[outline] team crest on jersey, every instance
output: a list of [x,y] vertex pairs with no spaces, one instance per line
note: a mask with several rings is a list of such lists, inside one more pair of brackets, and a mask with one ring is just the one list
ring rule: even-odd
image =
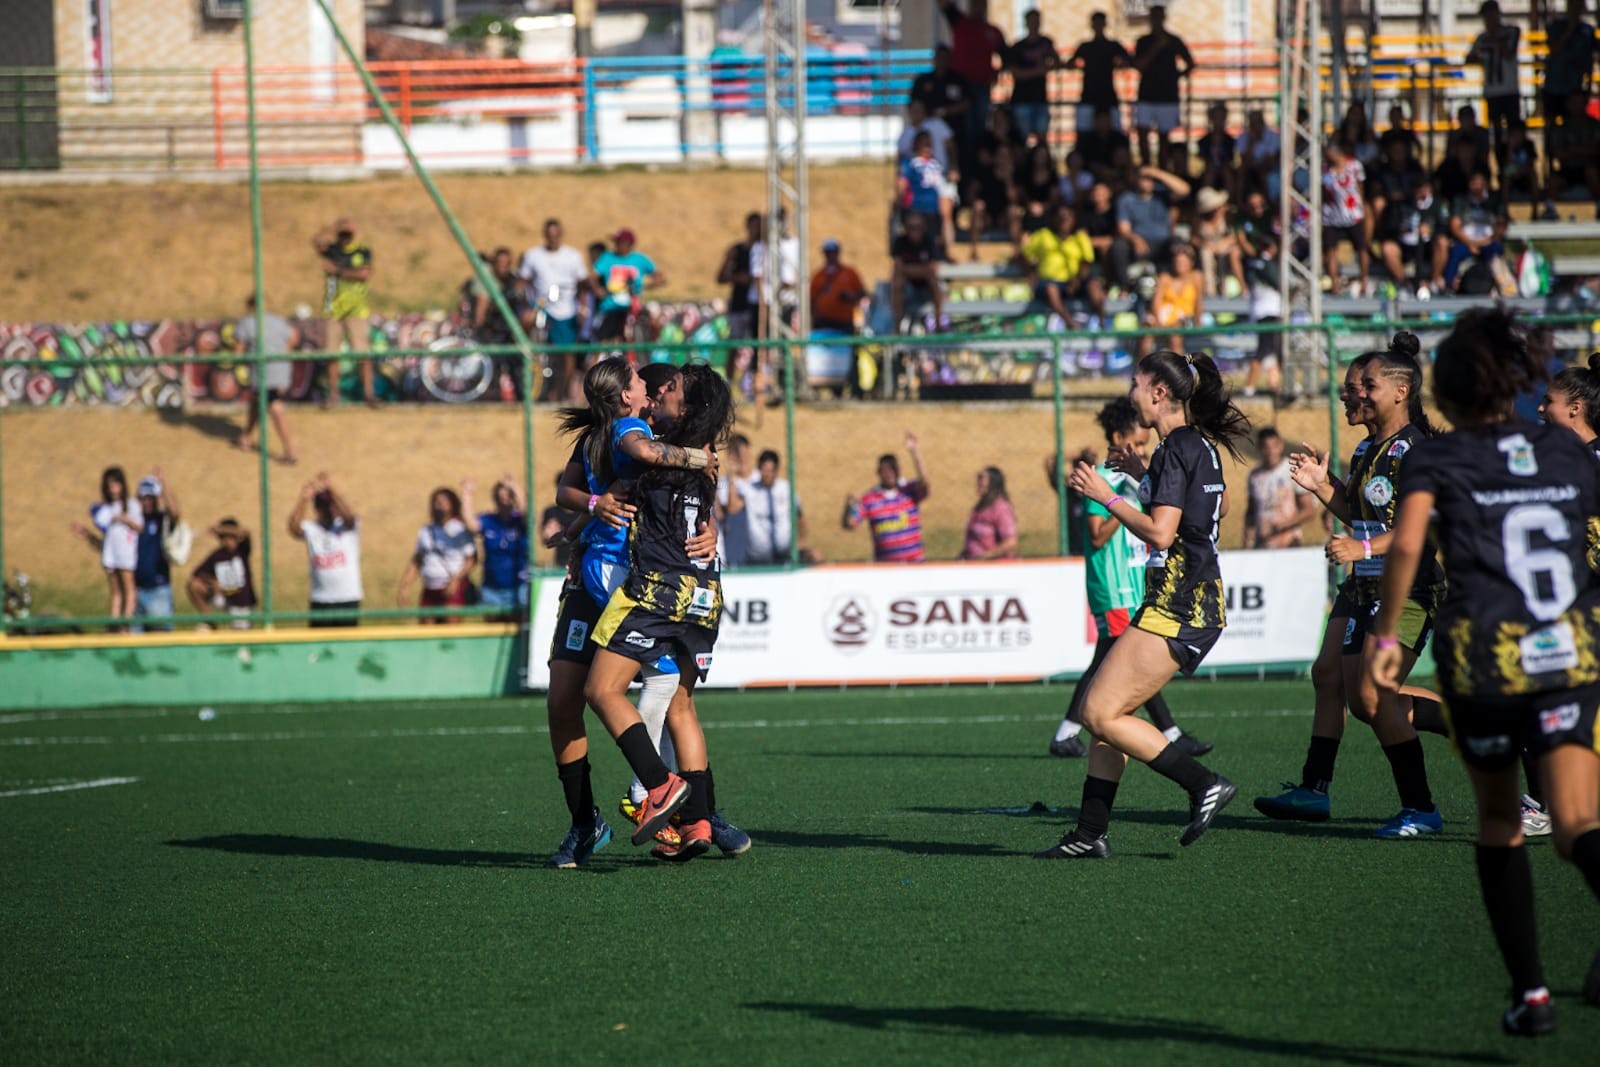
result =
[[1525,477],[1534,476],[1538,471],[1537,460],[1531,443],[1521,434],[1513,434],[1500,440],[1497,444],[1497,449],[1506,454],[1508,472],[1514,475]]
[[1364,495],[1369,504],[1375,507],[1385,507],[1394,499],[1394,490],[1393,485],[1389,479],[1381,475],[1370,480],[1364,488]]
[[1370,439],[1364,439],[1358,443],[1354,450],[1353,458],[1358,458],[1364,455],[1371,448],[1371,443]]
[[1387,451],[1387,456],[1393,458],[1399,458],[1404,456],[1411,448],[1411,443],[1405,440],[1397,440],[1391,445]]
[[1136,492],[1141,504],[1149,505],[1151,497],[1151,483],[1147,474],[1141,478]]
[[571,651],[582,651],[588,634],[588,624],[581,620],[571,620],[566,634],[565,641],[566,648]]

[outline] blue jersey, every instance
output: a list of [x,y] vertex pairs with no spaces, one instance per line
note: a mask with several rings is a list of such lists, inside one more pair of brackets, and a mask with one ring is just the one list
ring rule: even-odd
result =
[[[597,603],[603,606],[609,601],[610,593],[626,574],[629,566],[628,532],[626,528],[617,528],[597,519],[588,523],[583,536],[584,545],[583,572],[586,589]],[[642,466],[622,451],[621,444],[629,436],[641,432],[648,438],[653,436],[647,423],[637,418],[625,418],[614,422],[611,440],[612,477],[603,483],[593,469],[586,450],[582,450],[586,482],[592,494],[604,494],[616,480],[635,480],[642,472]]]
[[940,193],[944,184],[944,169],[935,158],[913,157],[902,162],[901,176],[907,180],[909,187],[909,201],[907,205],[911,210],[931,215],[939,212]]
[[487,588],[499,590],[514,590],[526,580],[527,550],[527,517],[521,512],[514,512],[509,521],[502,520],[496,512],[490,512],[479,515],[479,524],[483,545],[483,585]]
[[170,585],[170,567],[161,538],[167,515],[162,511],[153,516],[143,516],[143,525],[138,535],[135,583],[138,589],[154,589]]

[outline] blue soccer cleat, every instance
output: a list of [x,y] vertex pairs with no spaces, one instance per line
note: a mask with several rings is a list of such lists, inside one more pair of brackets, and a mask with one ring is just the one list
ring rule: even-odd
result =
[[1284,782],[1285,792],[1275,796],[1259,796],[1254,801],[1255,808],[1262,814],[1272,819],[1296,821],[1325,822],[1331,817],[1331,802],[1329,794]]
[[546,863],[550,868],[571,869],[584,865],[594,853],[611,841],[611,829],[595,808],[593,826],[587,830],[574,826],[570,828],[562,843]]
[[751,838],[747,833],[727,822],[720,812],[714,812],[709,819],[712,843],[725,855],[738,856],[749,850],[752,844]]
[[1404,807],[1395,817],[1373,832],[1373,836],[1385,839],[1403,839],[1439,833],[1443,827],[1442,814],[1437,810],[1427,813]]

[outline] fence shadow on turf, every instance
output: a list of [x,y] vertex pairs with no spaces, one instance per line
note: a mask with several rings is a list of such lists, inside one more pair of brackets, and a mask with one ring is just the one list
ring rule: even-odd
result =
[[993,1009],[962,1005],[943,1007],[868,1007],[846,1004],[766,1002],[746,1003],[745,1007],[760,1011],[806,1015],[822,1021],[871,1030],[923,1030],[948,1035],[956,1033],[1015,1035],[1132,1042],[1157,1042],[1212,1047],[1283,1058],[1287,1062],[1318,1061],[1368,1067],[1415,1067],[1420,1062],[1447,1062],[1485,1064],[1511,1064],[1512,1059],[1485,1053],[1338,1044],[1318,1041],[1295,1041],[1234,1033],[1210,1024],[1154,1017],[1060,1013],[1015,1009]]
[[529,868],[543,866],[527,852],[472,850],[430,849],[342,838],[326,838],[273,834],[228,834],[184,840],[168,840],[164,844],[176,847],[270,856],[348,859],[439,866],[514,868]]
[[[1305,837],[1327,837],[1369,839],[1376,824],[1372,821],[1336,820],[1316,825],[1273,821],[1250,813],[1248,809],[1237,811],[1230,807],[1228,813],[1217,817],[1213,829],[1230,832],[1235,830]],[[1070,817],[1076,814],[1076,807],[1069,805],[1053,808],[1037,801],[1031,806],[994,806],[977,808],[922,806],[899,809],[907,813],[930,815],[946,818],[954,816],[1017,817]],[[1112,816],[1113,825],[1120,822],[1181,826],[1184,820],[1184,810],[1176,805],[1169,810],[1115,809]]]
[[747,832],[764,847],[828,849],[879,849],[911,855],[1004,858],[1026,856],[1030,854],[979,842],[910,841],[874,834],[818,833],[746,827]]

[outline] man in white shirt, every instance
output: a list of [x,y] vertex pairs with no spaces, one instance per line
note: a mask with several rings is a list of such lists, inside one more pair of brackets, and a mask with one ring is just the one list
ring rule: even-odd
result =
[[897,143],[897,164],[912,157],[914,140],[919,132],[928,131],[933,143],[933,154],[947,175],[951,175],[953,163],[958,162],[951,128],[943,119],[928,114],[922,101],[914,99],[908,105],[904,126]]
[[[778,478],[780,458],[776,451],[767,450],[760,455],[757,466],[757,476],[743,486],[748,528],[749,553],[746,561],[751,565],[775,565],[787,562],[793,545],[795,530],[791,523],[790,505],[792,489],[788,480]],[[803,546],[806,536],[805,518],[795,497],[795,517],[798,522],[799,543]]]
[[359,621],[353,616],[318,617],[321,612],[359,611],[363,597],[358,520],[348,504],[333,486],[327,473],[320,473],[304,486],[287,524],[290,537],[306,543],[310,572],[310,627],[355,627]]
[[1522,120],[1520,98],[1518,50],[1520,39],[1520,28],[1504,23],[1498,0],[1485,0],[1479,10],[1486,29],[1476,37],[1465,62],[1481,66],[1488,122],[1493,138],[1496,158],[1500,158],[1507,130]]
[[1274,427],[1264,427],[1258,432],[1257,443],[1262,463],[1248,475],[1248,497],[1244,533],[1244,548],[1255,549],[1295,547],[1302,543],[1302,526],[1314,516],[1317,506],[1311,495],[1292,481],[1281,435]]
[[[536,306],[544,311],[546,320],[545,339],[550,344],[567,345],[579,342],[579,293],[590,277],[589,266],[577,250],[562,244],[563,228],[559,219],[549,218],[544,225],[544,245],[532,247],[523,255],[518,273],[523,280],[525,298],[529,306]],[[551,357],[554,362],[550,398],[559,402],[582,402],[581,377],[577,372],[578,357],[572,354]]]

